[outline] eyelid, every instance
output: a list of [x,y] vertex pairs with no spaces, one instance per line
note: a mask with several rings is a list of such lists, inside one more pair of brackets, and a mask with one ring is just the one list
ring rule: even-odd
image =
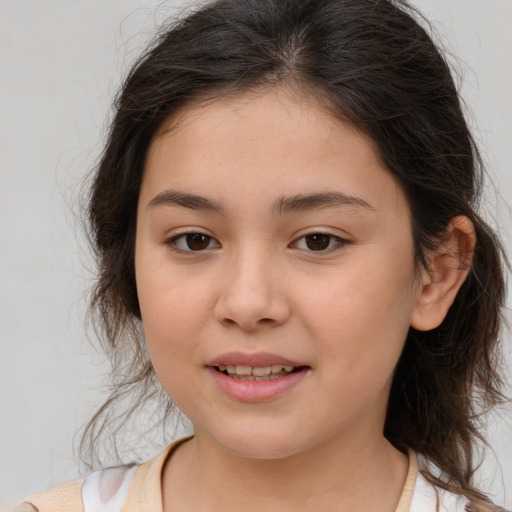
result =
[[[170,236],[166,236],[164,243],[168,248],[174,252],[184,254],[196,254],[198,255],[203,253],[214,248],[220,248],[221,246],[220,242],[214,237],[210,234],[199,228],[187,228],[182,231],[175,233]],[[207,247],[204,249],[199,250],[185,249],[179,248],[176,243],[179,240],[189,235],[193,235],[196,234],[201,235],[210,239],[208,246],[212,240],[217,245],[214,247]]]
[[336,234],[324,228],[314,228],[312,229],[308,229],[308,231],[298,235],[294,239],[288,246],[292,248],[295,248],[300,240],[304,239],[309,236],[316,235],[322,235],[327,236],[334,240],[337,244],[333,247],[330,247],[326,249],[316,251],[311,249],[303,248],[298,249],[309,253],[316,254],[314,253],[322,254],[326,254],[336,250],[344,247],[348,244],[352,243],[348,236],[345,236],[341,234]]
[[[326,254],[341,248],[352,242],[346,235],[332,233],[334,232],[325,228],[312,228],[297,234],[292,242],[287,246],[291,248],[296,248],[305,252],[311,253]],[[164,243],[173,252],[185,254],[200,254],[210,250],[222,247],[219,241],[213,236],[201,228],[195,228],[186,228],[165,238]],[[198,234],[209,238],[209,243],[214,242],[215,246],[197,250],[189,249],[183,249],[177,246],[176,242],[188,235],[193,235]],[[297,248],[299,242],[307,237],[313,235],[323,235],[331,238],[335,243],[334,247],[329,247],[325,249],[316,250],[305,248]]]

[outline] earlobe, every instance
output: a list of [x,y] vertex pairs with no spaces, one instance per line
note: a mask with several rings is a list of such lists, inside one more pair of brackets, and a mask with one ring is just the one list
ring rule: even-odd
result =
[[422,271],[421,282],[417,292],[416,303],[411,316],[411,327],[421,331],[426,331],[436,328],[442,323],[458,292],[469,273],[476,242],[476,236],[474,226],[470,219],[464,216],[457,216],[451,220],[447,228],[446,235],[440,245],[427,256],[428,268]]

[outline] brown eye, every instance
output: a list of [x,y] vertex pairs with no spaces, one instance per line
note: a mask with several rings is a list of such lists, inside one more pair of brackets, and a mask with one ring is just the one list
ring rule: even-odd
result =
[[177,252],[195,252],[215,248],[219,248],[220,244],[211,236],[201,233],[190,232],[192,233],[184,233],[173,237],[166,241],[166,245],[171,249]]
[[313,251],[321,251],[327,249],[329,246],[333,237],[326,234],[318,233],[316,234],[308,235],[304,237],[307,248]]
[[185,236],[186,240],[186,244],[189,249],[194,251],[205,250],[209,245],[212,238],[204,234],[196,233],[192,233]]

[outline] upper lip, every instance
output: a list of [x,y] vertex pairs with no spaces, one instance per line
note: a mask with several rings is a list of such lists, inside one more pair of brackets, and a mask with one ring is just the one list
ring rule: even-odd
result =
[[278,355],[266,352],[261,352],[252,354],[240,352],[229,352],[219,356],[207,363],[207,366],[234,365],[257,367],[262,367],[274,365],[291,366],[298,367],[307,365]]

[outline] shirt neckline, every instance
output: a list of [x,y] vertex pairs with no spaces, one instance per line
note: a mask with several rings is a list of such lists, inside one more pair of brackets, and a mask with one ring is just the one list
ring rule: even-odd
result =
[[[163,512],[162,487],[162,476],[164,464],[178,446],[192,438],[194,436],[188,436],[177,441],[171,444],[162,451],[158,456],[139,466],[131,485],[124,505],[122,509],[123,512],[140,512],[142,504],[144,509],[153,510],[156,512]],[[408,469],[405,481],[395,512],[410,512],[411,503],[418,474],[418,459],[416,453],[412,450],[408,450]]]

